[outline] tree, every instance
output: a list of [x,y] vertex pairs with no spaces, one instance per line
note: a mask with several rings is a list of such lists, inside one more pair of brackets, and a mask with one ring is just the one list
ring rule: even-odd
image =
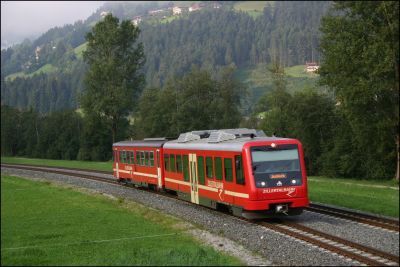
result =
[[141,68],[144,62],[143,44],[137,42],[140,31],[136,26],[132,25],[130,21],[126,20],[119,23],[119,19],[109,14],[102,21],[98,22],[86,36],[88,42],[87,49],[83,54],[84,60],[89,66],[85,79],[86,90],[84,91],[81,104],[86,113],[94,113],[106,120],[110,126],[112,137],[114,143],[117,136],[118,124],[124,117],[134,110],[135,105],[142,89],[144,81],[144,77],[141,72]]
[[349,123],[354,133],[354,140],[360,150],[364,151],[363,162],[367,177],[379,178],[383,176],[392,176],[396,168],[396,153],[397,155],[397,164],[396,179],[399,180],[399,55],[399,3],[394,1],[348,2],[335,2],[329,15],[323,18],[321,28],[323,35],[321,41],[321,51],[324,58],[320,71],[322,84],[328,85],[334,92],[340,109]]
[[247,97],[247,88],[239,80],[235,78],[234,74],[235,68],[234,64],[221,69],[217,83],[217,88],[219,96],[218,107],[220,110],[220,115],[218,128],[235,128],[239,125],[242,115],[240,111],[241,104],[241,100]]
[[279,60],[274,61],[268,70],[272,73],[273,79],[273,87],[272,91],[268,92],[266,96],[262,97],[261,102],[256,109],[266,111],[264,120],[261,124],[262,129],[271,134],[271,135],[276,134],[283,137],[288,135],[289,119],[287,112],[287,107],[289,104],[291,97],[291,95],[287,92],[286,87],[287,82],[285,78],[284,68],[280,65]]

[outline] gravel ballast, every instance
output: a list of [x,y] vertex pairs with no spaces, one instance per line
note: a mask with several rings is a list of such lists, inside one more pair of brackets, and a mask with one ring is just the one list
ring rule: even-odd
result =
[[[250,250],[264,257],[245,262],[251,265],[282,265],[343,266],[359,265],[359,263],[309,244],[262,227],[200,206],[135,189],[119,186],[63,175],[24,170],[11,169],[2,167],[2,174],[16,175],[34,179],[40,178],[91,189],[98,192],[133,201],[146,205],[187,221],[206,231],[201,236],[206,236],[209,232],[216,236],[222,235],[225,239],[222,244],[217,242],[219,247],[229,247],[228,240],[229,239],[243,246],[243,251]],[[380,249],[398,255],[398,234],[384,232],[355,224],[338,219],[325,217],[305,212],[302,216],[292,219],[319,230],[340,236],[348,237],[354,242],[369,244],[377,242],[383,244]],[[245,252],[238,257],[242,258],[250,254]],[[372,237],[368,239],[373,231]]]

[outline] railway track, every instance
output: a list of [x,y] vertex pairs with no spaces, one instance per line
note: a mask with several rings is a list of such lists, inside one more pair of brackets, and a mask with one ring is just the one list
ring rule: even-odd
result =
[[[318,231],[296,223],[265,221],[253,222],[269,229],[295,238],[343,256],[357,261],[363,264],[374,266],[390,265],[399,266],[399,257],[370,247],[365,246],[334,236]],[[337,217],[343,218],[386,229],[390,229],[398,232],[399,226],[398,221],[361,214],[323,206],[318,204],[311,204],[309,210],[315,212],[327,214]],[[43,166],[39,167],[23,165],[5,164],[0,165],[7,167],[27,170],[40,171],[77,177],[103,182],[115,185],[121,184],[113,179],[86,174],[73,172],[70,171],[77,171],[105,174],[112,174],[109,172],[94,171],[81,169],[61,168],[65,170],[57,170],[53,167]]]
[[399,232],[399,221],[393,220],[386,218],[378,217],[374,216],[350,211],[331,207],[319,204],[311,203],[310,206],[306,210],[319,213],[341,218],[372,226],[389,230]]
[[399,266],[399,257],[370,247],[364,246],[342,238],[324,233],[297,223],[290,223],[282,222],[276,223],[263,221],[256,223],[267,228],[301,240],[332,252],[352,259],[364,264],[371,266],[383,266],[381,265],[395,266]]
[[[71,172],[66,170],[78,171],[105,174],[113,174],[111,173],[107,173],[100,171],[95,171],[82,169],[70,168],[53,167],[45,166],[36,167],[36,166],[17,164],[16,165],[12,164],[1,164],[1,166],[19,169],[37,171],[41,171],[45,172],[58,174],[65,175],[82,178],[98,181],[104,182],[112,184],[119,185],[119,183],[115,180],[111,179],[87,174],[77,173]],[[57,170],[55,169],[63,169],[66,171]]]

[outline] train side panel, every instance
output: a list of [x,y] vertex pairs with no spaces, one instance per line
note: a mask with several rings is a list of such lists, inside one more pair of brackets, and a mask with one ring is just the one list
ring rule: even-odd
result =
[[124,146],[114,146],[114,159],[113,168],[114,176],[121,181],[141,185],[152,185],[158,188],[163,188],[164,184],[162,164],[161,154],[162,156],[162,148],[156,147],[146,147]]

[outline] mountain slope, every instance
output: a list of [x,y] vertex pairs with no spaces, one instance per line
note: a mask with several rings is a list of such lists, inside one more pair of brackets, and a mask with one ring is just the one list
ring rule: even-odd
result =
[[[85,35],[96,22],[101,19],[101,13],[105,11],[113,13],[122,19],[131,19],[142,14],[143,20],[139,25],[141,32],[140,41],[144,44],[146,59],[144,70],[148,86],[161,86],[170,78],[183,76],[194,64],[209,69],[214,73],[221,67],[232,63],[237,66],[239,78],[249,73],[274,60],[279,60],[284,67],[302,65],[307,61],[319,59],[317,51],[319,35],[319,20],[329,6],[329,2],[274,2],[273,7],[266,5],[261,14],[254,16],[249,15],[253,10],[249,1],[248,8],[245,3],[220,2],[220,8],[203,5],[202,9],[195,12],[186,11],[170,22],[160,23],[163,18],[149,15],[149,11],[163,9],[165,14],[172,14],[171,2],[130,3],[107,3],[86,20],[62,27],[53,28],[31,43],[27,42],[2,51],[1,103],[22,108],[33,107],[41,112],[48,112],[68,107],[77,107],[77,97],[83,89],[83,77],[86,67],[82,60],[82,52],[85,48]],[[259,96],[270,85],[267,78],[265,84],[260,83],[246,82],[253,93],[251,104],[255,102]],[[296,82],[294,78],[292,87],[297,89],[315,84],[312,78],[309,82],[306,76]],[[50,71],[43,71],[51,65]],[[260,6],[255,10],[260,13]]]

